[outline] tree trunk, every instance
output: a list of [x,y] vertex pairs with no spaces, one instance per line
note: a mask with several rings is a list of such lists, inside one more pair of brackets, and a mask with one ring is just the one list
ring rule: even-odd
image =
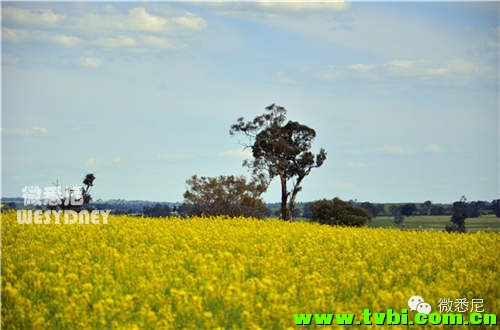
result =
[[289,220],[287,205],[288,194],[287,189],[287,184],[286,179],[284,175],[280,174],[281,186],[281,213],[282,219],[286,221]]
[[302,179],[303,181],[304,176],[299,176],[301,177],[298,177],[293,189],[290,200],[288,209],[289,209],[290,218],[288,219],[292,220],[295,207],[295,200],[297,195],[300,190],[300,186]]

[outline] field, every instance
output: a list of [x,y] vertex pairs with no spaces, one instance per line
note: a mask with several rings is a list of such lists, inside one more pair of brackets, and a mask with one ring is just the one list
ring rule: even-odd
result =
[[[446,216],[419,216],[405,217],[404,222],[404,228],[413,229],[417,229],[444,230],[445,226],[450,223],[450,215]],[[477,218],[467,218],[465,222],[467,230],[471,232],[484,231],[493,231],[500,232],[500,218],[498,218],[494,215],[484,215]],[[383,227],[385,228],[396,227],[393,217],[375,217],[368,226],[375,228]]]
[[18,225],[15,212],[2,213],[2,329],[140,329],[147,328],[171,329],[175,328],[278,329],[294,328],[293,313],[355,313],[359,316],[365,307],[377,312],[392,308],[397,311],[407,307],[409,296],[420,295],[436,309],[439,298],[483,298],[485,312],[497,313],[500,306],[500,288],[498,284],[500,237],[498,233],[449,234],[441,231],[406,231],[378,228],[339,228],[304,222],[289,223],[277,220],[261,220],[237,218],[154,219],[111,216],[108,224],[94,225]]

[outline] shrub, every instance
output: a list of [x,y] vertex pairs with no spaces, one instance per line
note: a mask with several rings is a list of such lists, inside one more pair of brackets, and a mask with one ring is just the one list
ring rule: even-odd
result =
[[347,203],[336,197],[332,200],[322,200],[314,202],[311,206],[311,216],[313,220],[323,224],[335,225],[354,226],[359,227],[365,225],[371,218],[368,212],[364,209]]

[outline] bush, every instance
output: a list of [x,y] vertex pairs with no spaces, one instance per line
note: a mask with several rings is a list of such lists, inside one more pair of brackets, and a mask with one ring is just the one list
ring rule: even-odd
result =
[[317,221],[322,224],[335,225],[354,226],[359,227],[365,225],[371,218],[368,212],[364,209],[347,203],[336,197],[332,200],[322,200],[314,202],[311,206],[311,216],[312,220]]
[[267,209],[260,196],[264,190],[263,185],[256,178],[248,182],[244,177],[230,176],[208,177],[199,177],[195,175],[186,181],[189,189],[184,194],[184,206],[188,211],[188,215],[205,216],[213,216],[226,215],[234,217],[240,216],[261,218],[266,214]]

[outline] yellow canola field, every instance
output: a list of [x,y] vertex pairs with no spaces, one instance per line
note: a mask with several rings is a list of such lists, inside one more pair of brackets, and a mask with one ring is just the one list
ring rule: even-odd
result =
[[311,223],[237,218],[139,218],[123,216],[110,216],[108,225],[76,224],[21,225],[17,223],[16,212],[2,213],[2,329],[145,329],[214,329],[275,329],[302,328],[294,325],[293,313],[355,313],[360,316],[365,307],[377,313],[392,307],[396,312],[408,307],[407,301],[410,296],[420,295],[436,309],[439,298],[483,298],[485,312],[496,313],[499,309],[500,290],[498,285],[500,238],[499,233],[451,234],[443,232],[333,227]]

